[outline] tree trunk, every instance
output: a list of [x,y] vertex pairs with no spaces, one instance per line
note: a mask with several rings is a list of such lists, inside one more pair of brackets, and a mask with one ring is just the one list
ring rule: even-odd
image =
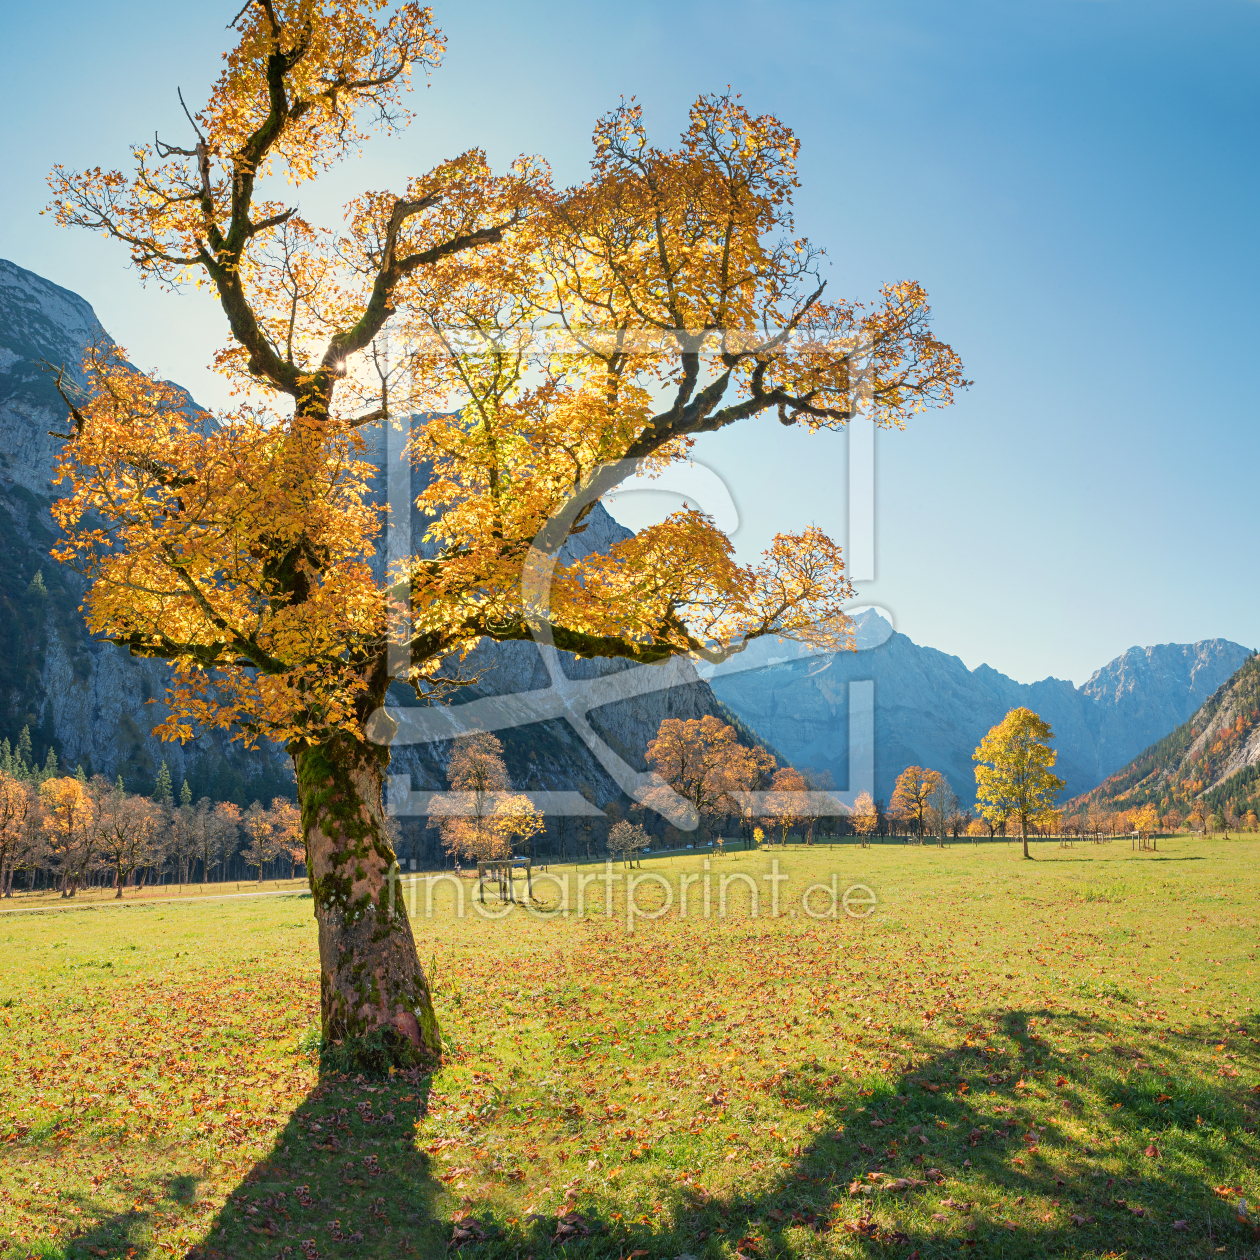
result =
[[1021,830],[1023,849],[1023,857],[1026,859],[1030,858],[1030,854],[1028,844],[1027,828],[1024,825]]
[[422,1060],[436,1064],[441,1054],[440,1034],[426,977],[421,966],[396,877],[389,879],[391,868],[397,872],[395,856],[387,836],[382,801],[383,780],[389,759],[388,749],[338,734],[326,744],[293,752],[306,850],[306,863],[318,927],[321,970],[321,1020],[324,1039],[337,1042],[392,1028]]

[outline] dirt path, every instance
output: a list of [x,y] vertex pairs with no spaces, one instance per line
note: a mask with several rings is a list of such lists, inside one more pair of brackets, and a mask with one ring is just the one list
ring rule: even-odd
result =
[[310,895],[308,890],[299,888],[267,890],[228,894],[191,894],[187,896],[152,898],[90,900],[66,905],[21,906],[0,908],[0,913],[26,913],[68,911],[111,907],[122,908],[163,904],[178,904],[189,905],[218,900],[291,895]]

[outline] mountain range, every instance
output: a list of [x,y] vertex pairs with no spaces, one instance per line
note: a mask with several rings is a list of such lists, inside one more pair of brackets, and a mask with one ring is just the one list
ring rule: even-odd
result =
[[[486,677],[457,700],[539,696],[541,721],[516,720],[500,732],[514,784],[522,790],[583,791],[600,807],[622,796],[613,762],[644,770],[643,750],[665,717],[720,716],[799,766],[830,772],[837,787],[849,785],[848,684],[874,680],[875,796],[888,801],[898,771],[912,762],[944,771],[963,802],[972,799],[971,752],[985,731],[1015,705],[1029,705],[1051,721],[1057,735],[1060,771],[1074,795],[1094,787],[1142,749],[1188,719],[1245,661],[1248,650],[1223,640],[1132,649],[1102,668],[1081,689],[1056,678],[1025,686],[984,665],[969,671],[959,659],[914,643],[871,612],[858,615],[858,651],[819,657],[783,641],[762,641],[726,666],[700,674],[687,662],[676,662],[648,687],[607,688],[627,663],[548,656],[534,644],[486,645],[476,653]],[[281,749],[269,745],[249,754],[212,733],[185,745],[161,744],[149,732],[164,717],[165,664],[136,658],[89,635],[79,611],[82,581],[48,556],[57,531],[48,509],[56,492],[51,483],[65,411],[45,364],[64,365],[73,373],[89,340],[107,335],[84,299],[11,262],[0,260],[0,737],[13,741],[28,726],[38,761],[53,747],[65,764],[122,777],[133,790],[148,790],[165,759],[177,784],[186,778],[194,792],[243,802],[291,791],[291,765]],[[416,791],[443,788],[449,741],[396,746],[393,771]],[[600,507],[570,550],[603,549],[629,533]],[[558,714],[555,706],[585,680],[603,680],[598,705],[575,723]],[[391,697],[400,708],[415,707],[409,692]]]
[[1197,798],[1202,800],[1210,812],[1233,810],[1240,819],[1250,811],[1260,811],[1260,658],[1252,656],[1184,723],[1149,746],[1095,788],[1072,801],[1072,809],[1100,805],[1119,810],[1153,803],[1162,813],[1175,809],[1185,815]]
[[985,664],[969,670],[958,657],[916,644],[871,610],[858,614],[858,651],[819,656],[780,641],[761,650],[768,662],[758,668],[730,667],[712,672],[711,683],[718,697],[798,766],[828,772],[839,788],[849,784],[849,683],[874,680],[874,795],[888,803],[899,771],[912,763],[943,772],[963,804],[974,800],[973,751],[984,734],[1012,708],[1025,705],[1051,723],[1058,753],[1057,770],[1072,797],[1092,788],[1145,747],[1190,717],[1251,655],[1247,648],[1222,639],[1130,649],[1101,668],[1081,688],[1055,677],[1023,685]]

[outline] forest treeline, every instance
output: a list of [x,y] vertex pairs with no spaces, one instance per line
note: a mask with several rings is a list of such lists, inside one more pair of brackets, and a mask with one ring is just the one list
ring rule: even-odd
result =
[[16,748],[0,740],[0,887],[7,898],[17,888],[59,888],[64,897],[74,897],[82,888],[112,887],[120,898],[125,888],[155,883],[183,883],[294,875],[305,859],[299,811],[291,801],[276,797],[268,807],[257,801],[243,809],[233,802],[194,797],[187,780],[175,792],[167,766],[162,762],[152,795],[129,792],[120,777],[88,776],[81,766],[72,774],[63,774],[52,749],[41,766],[30,757],[29,733],[24,730]]

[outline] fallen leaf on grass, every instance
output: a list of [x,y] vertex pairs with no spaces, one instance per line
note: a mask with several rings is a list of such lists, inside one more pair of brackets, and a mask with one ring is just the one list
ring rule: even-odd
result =
[[1183,1219],[1173,1222],[1172,1228],[1176,1231],[1188,1231],[1189,1228],[1187,1220]]
[[557,1230],[552,1239],[553,1243],[562,1243],[574,1238],[588,1237],[592,1234],[592,1230],[588,1224],[585,1217],[574,1211],[565,1214],[557,1219]]
[[904,1243],[909,1241],[908,1236],[899,1231],[885,1229],[879,1225],[869,1216],[865,1216],[856,1221],[845,1222],[843,1228],[848,1232],[858,1234],[863,1237],[881,1243]]
[[1153,1143],[1145,1148],[1144,1155],[1149,1158],[1161,1158],[1161,1152]]
[[486,1241],[489,1235],[484,1225],[474,1217],[467,1217],[453,1223],[453,1233],[447,1249],[457,1248],[467,1243],[478,1243]]

